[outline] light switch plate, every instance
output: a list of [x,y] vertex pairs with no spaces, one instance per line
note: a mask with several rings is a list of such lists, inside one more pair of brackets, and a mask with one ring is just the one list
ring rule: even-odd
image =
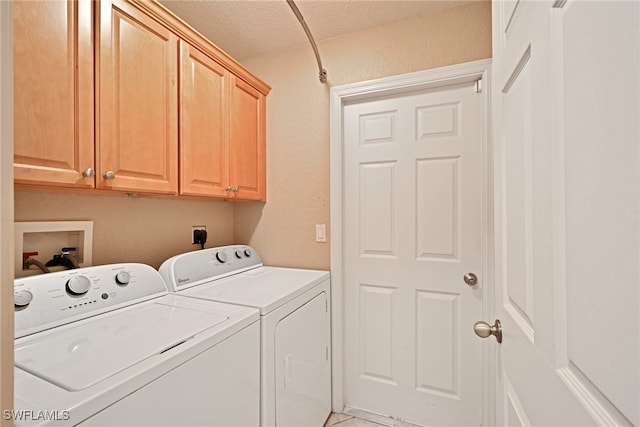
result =
[[316,224],[316,242],[323,243],[327,242],[326,235],[326,225],[324,224]]

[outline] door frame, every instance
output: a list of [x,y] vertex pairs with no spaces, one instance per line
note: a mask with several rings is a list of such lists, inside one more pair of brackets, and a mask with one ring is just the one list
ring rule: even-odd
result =
[[[332,336],[332,410],[339,413],[344,410],[343,376],[344,304],[343,263],[344,237],[343,186],[343,109],[345,104],[382,96],[410,93],[415,91],[477,81],[483,98],[482,164],[482,204],[481,208],[482,234],[482,261],[484,281],[484,290],[482,306],[483,319],[492,323],[494,312],[494,276],[493,169],[491,135],[490,74],[491,58],[433,69],[333,87],[330,92],[330,207]],[[495,418],[495,373],[494,364],[497,348],[495,342],[486,340],[482,352],[483,388],[483,425],[493,425]]]
[[[0,314],[0,391],[0,409],[5,410],[13,409],[14,335],[13,281],[14,277],[14,198],[13,171],[13,59],[12,36],[12,6],[11,2],[0,1],[0,61],[2,65],[0,69],[0,220]],[[8,419],[3,416],[0,420],[0,426],[13,426],[13,421]]]

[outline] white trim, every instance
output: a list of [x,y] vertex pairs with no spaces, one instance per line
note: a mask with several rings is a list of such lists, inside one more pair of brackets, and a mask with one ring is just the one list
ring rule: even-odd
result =
[[[332,378],[333,396],[333,412],[343,412],[345,402],[343,392],[343,309],[343,187],[343,150],[342,146],[343,124],[343,109],[345,104],[383,95],[391,95],[473,81],[483,79],[486,89],[479,95],[485,98],[485,108],[483,144],[483,154],[485,161],[483,172],[483,190],[482,215],[484,228],[483,239],[483,263],[485,279],[483,306],[483,313],[486,318],[493,318],[494,309],[493,272],[493,219],[492,152],[490,138],[490,113],[489,96],[491,92],[489,75],[491,60],[481,60],[472,62],[345,85],[331,88],[330,97],[330,152],[331,228],[332,322],[332,346],[333,368]],[[487,345],[483,347],[484,400],[483,405],[483,425],[493,425],[495,418],[494,392],[495,388],[495,374],[491,361],[495,358],[496,347]]]
[[516,415],[520,425],[524,427],[531,427],[532,425],[515,389],[510,381],[508,376],[504,372],[503,381],[503,387],[505,391],[504,396],[505,401],[502,404],[503,412],[503,419],[508,421],[507,409],[510,403]]
[[357,408],[345,407],[343,414],[350,415],[363,420],[370,421],[374,423],[390,427],[421,427],[421,426],[401,420],[386,416],[358,409]]
[[373,80],[338,86],[331,88],[331,107],[335,107],[335,102],[342,104],[382,95],[390,95],[423,89],[439,87],[468,82],[486,78],[486,73],[491,63],[491,60],[482,60],[456,65],[429,70],[410,73]]
[[563,79],[564,74],[563,25],[563,12],[559,8],[564,7],[564,2],[558,9],[555,5],[561,2],[556,1],[550,15],[551,36],[550,63],[552,79],[553,108],[552,115],[552,133],[553,143],[552,160],[553,212],[553,236],[554,282],[556,286],[556,297],[554,302],[555,332],[554,340],[557,344],[554,356],[555,367],[563,367],[568,365],[569,361],[567,346],[567,332],[568,320],[567,309],[566,266],[566,199],[565,158],[564,97],[565,91]]
[[629,420],[600,392],[598,388],[591,383],[586,376],[581,373],[571,362],[568,367],[557,369],[555,372],[588,413],[594,420],[598,426],[619,426],[632,425],[633,423]]

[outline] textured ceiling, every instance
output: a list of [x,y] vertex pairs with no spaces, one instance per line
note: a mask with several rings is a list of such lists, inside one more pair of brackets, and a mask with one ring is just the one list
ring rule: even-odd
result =
[[[303,29],[285,0],[159,0],[162,4],[197,30],[223,50],[238,60],[309,44]],[[295,0],[316,42],[360,30],[414,17],[428,15],[447,8],[455,7],[478,0]]]

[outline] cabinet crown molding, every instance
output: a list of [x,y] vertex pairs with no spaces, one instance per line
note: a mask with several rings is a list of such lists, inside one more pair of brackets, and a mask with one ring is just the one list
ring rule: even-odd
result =
[[233,74],[255,88],[265,96],[269,94],[271,87],[252,73],[237,61],[192,27],[161,4],[155,1],[145,0],[126,0],[169,29],[182,39],[206,53],[212,56]]

